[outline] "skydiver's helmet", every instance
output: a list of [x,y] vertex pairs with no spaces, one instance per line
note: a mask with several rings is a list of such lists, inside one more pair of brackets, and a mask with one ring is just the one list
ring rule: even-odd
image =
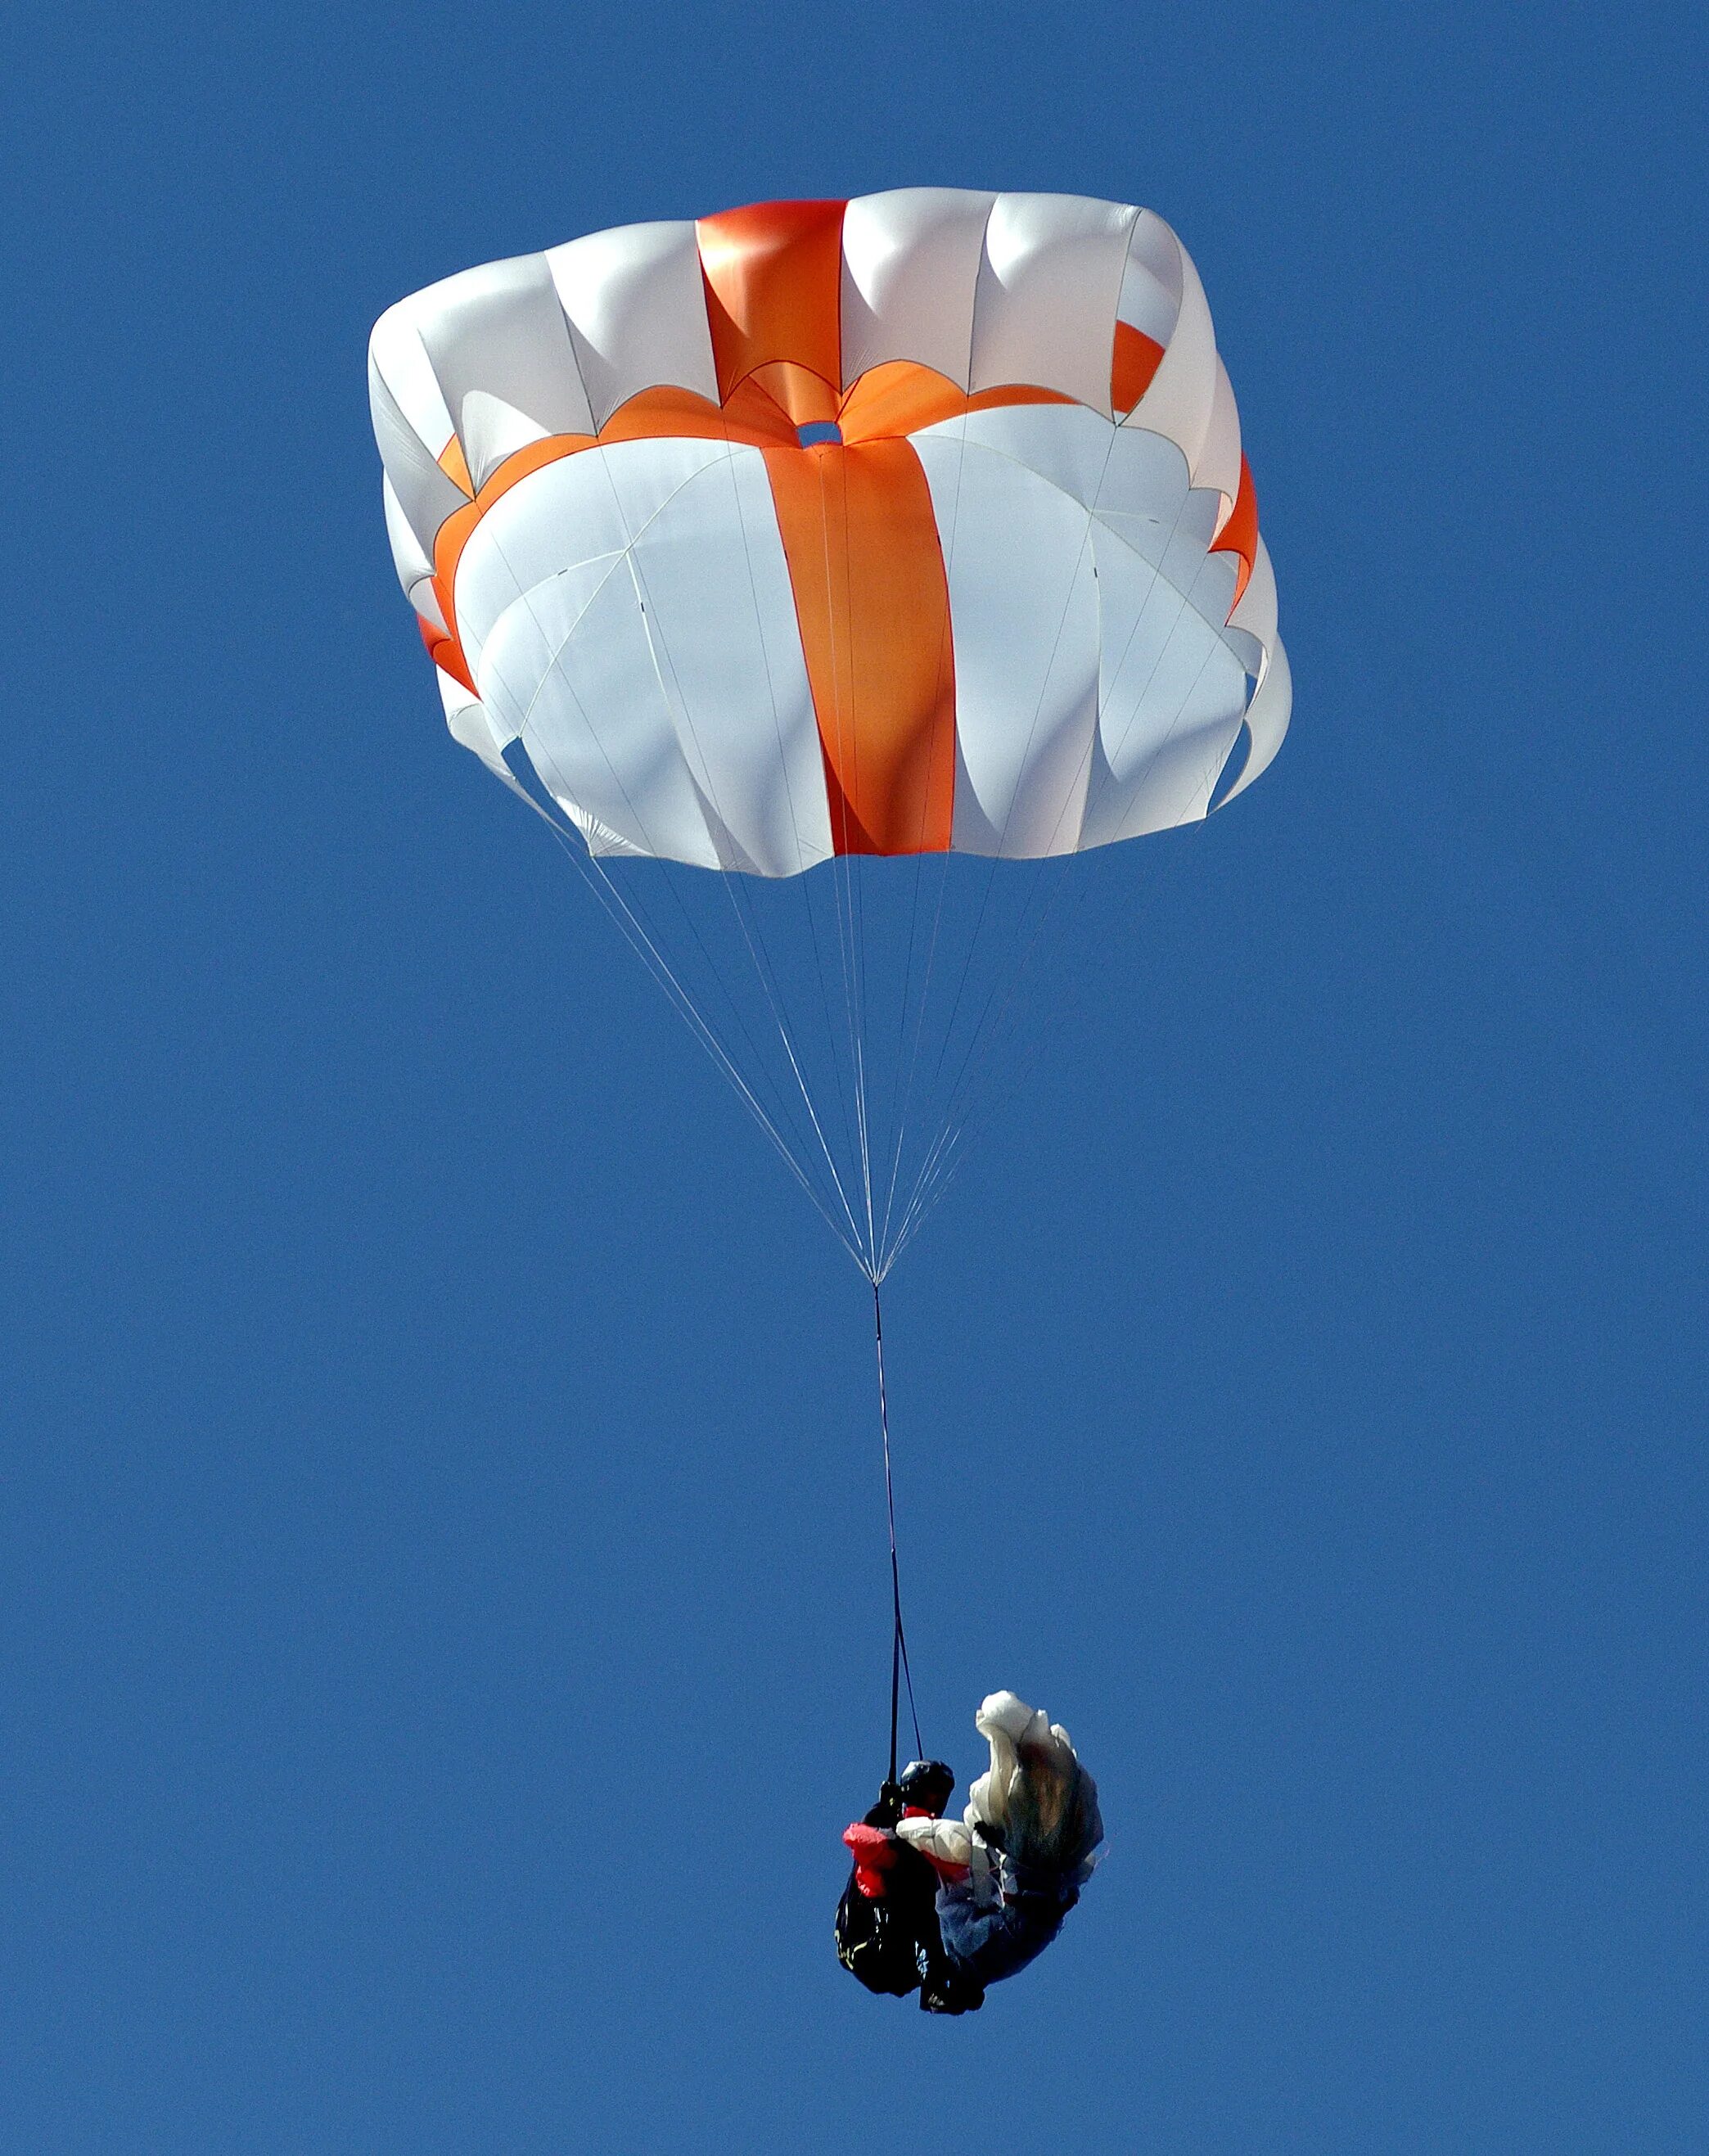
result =
[[923,1813],[933,1817],[942,1816],[955,1786],[955,1774],[946,1763],[936,1761],[914,1761],[901,1772],[898,1784],[902,1805],[910,1810]]

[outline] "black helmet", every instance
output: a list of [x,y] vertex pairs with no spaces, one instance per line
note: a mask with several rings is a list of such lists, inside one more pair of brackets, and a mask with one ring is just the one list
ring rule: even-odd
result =
[[898,1785],[903,1804],[924,1808],[941,1815],[955,1786],[956,1778],[951,1767],[939,1761],[913,1761],[901,1772]]

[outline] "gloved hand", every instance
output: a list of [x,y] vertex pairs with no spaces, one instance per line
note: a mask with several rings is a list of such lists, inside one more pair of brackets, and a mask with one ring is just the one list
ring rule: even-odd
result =
[[973,1835],[965,1822],[950,1820],[921,1818],[903,1820],[899,1829],[900,1837],[930,1862],[943,1879],[955,1881],[967,1876],[973,1856]]
[[887,1780],[881,1784],[878,1798],[875,1804],[864,1816],[865,1825],[883,1828],[893,1828],[902,1814],[902,1794],[897,1784]]
[[896,1835],[884,1829],[857,1822],[845,1829],[842,1838],[854,1856],[855,1883],[860,1892],[868,1900],[881,1900],[886,1890],[886,1874],[895,1866],[901,1850]]

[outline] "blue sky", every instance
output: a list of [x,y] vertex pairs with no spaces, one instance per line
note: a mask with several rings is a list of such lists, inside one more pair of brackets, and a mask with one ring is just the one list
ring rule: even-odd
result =
[[[6,1494],[1,1525],[6,2146],[25,2152],[810,2152],[1057,2141],[1185,2156],[1686,2152],[1706,2115],[1703,814],[1702,23],[1685,8],[808,11],[228,8],[28,8],[10,32],[4,161],[13,770],[3,813]],[[971,1773],[978,1697],[1007,1682],[1066,1721],[1102,1783],[1112,1853],[1055,1950],[962,2024],[867,1999],[830,1955],[841,1829],[882,1767],[886,1589],[864,1287],[531,822],[449,740],[386,552],[362,380],[367,329],[388,301],[453,269],[628,220],[918,182],[1086,192],[1157,208],[1194,252],[1239,396],[1297,683],[1295,731],[1270,776],[1206,829],[1142,844],[1129,907],[1102,895],[1065,963],[1075,993],[1002,1120],[895,1279],[887,1316],[910,1615],[928,1741]]]

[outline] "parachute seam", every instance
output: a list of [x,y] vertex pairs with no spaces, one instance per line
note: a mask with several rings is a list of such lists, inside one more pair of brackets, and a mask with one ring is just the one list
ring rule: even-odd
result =
[[[1107,520],[1127,513],[1118,511],[1101,511],[1022,458],[988,443],[977,441],[969,445],[978,452],[1006,461],[1025,473],[1078,509],[1088,514],[1096,523],[1110,532],[1111,537],[1152,568],[1169,589],[1219,634],[1229,624],[1215,622],[1211,616],[1203,615],[1193,603],[1188,590],[1183,590],[1173,578],[1164,575],[1160,564],[1155,563]],[[1181,517],[1192,495],[1210,490],[1192,487],[1190,482],[1177,511],[1167,548],[1178,534]],[[1114,446],[1113,441],[1106,454],[1105,472],[1101,475],[1097,491],[1101,491]],[[1208,547],[1205,551],[1206,561],[1216,549]],[[1112,437],[1121,433],[1121,427],[1111,427]],[[1155,436],[1158,440],[1168,440],[1167,436]]]
[[[505,549],[502,541],[497,535],[490,521],[484,519],[483,522],[487,542],[503,562],[516,588],[517,598],[506,605],[495,618],[492,625],[480,641],[480,650],[483,655],[486,646],[506,613],[516,604],[527,603],[532,592],[541,588],[543,584],[557,581],[576,568],[587,566],[588,562],[606,558],[598,554],[587,557],[582,562],[567,564],[562,569],[525,589]],[[726,446],[725,457],[714,457],[679,481],[648,516],[638,529],[634,529],[623,547],[616,550],[612,558],[612,568],[602,580],[600,588],[622,562],[624,559],[641,541],[656,521],[685,489],[706,471],[734,456],[733,447]],[[632,531],[629,521],[616,495],[615,485],[604,463],[605,452],[610,448],[627,446],[620,444],[608,445],[595,444],[587,451],[580,453],[584,455],[594,455],[599,458],[602,470],[605,470],[608,485],[612,490],[614,505],[626,531]],[[453,613],[456,613],[454,581],[452,592]],[[588,605],[598,597],[598,590],[589,597]],[[568,634],[572,636],[575,632],[573,627]],[[518,492],[520,489],[511,489],[511,492]],[[458,632],[460,638],[462,633],[459,626]],[[660,855],[659,858],[670,858]],[[570,640],[567,635],[564,642]],[[580,616],[576,625],[579,626]],[[478,661],[475,670],[479,671]],[[548,465],[546,470],[553,469]]]

